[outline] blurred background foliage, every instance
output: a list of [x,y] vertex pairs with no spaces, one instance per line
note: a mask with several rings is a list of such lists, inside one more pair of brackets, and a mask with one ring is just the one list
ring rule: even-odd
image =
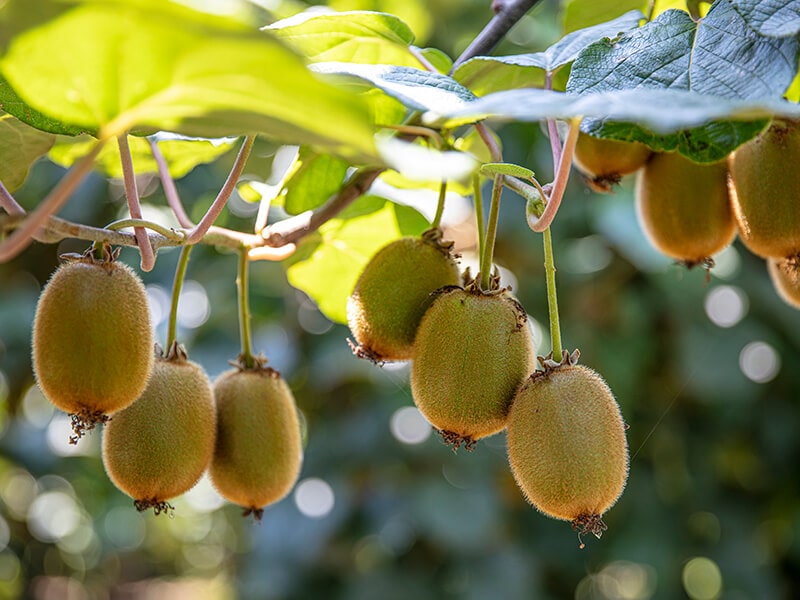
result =
[[[526,504],[507,469],[503,434],[482,441],[473,453],[451,453],[413,410],[406,364],[378,368],[350,355],[346,327],[329,322],[305,296],[289,287],[281,264],[253,263],[251,290],[255,344],[290,381],[308,428],[302,476],[293,494],[267,511],[260,526],[242,518],[240,509],[222,502],[206,480],[175,503],[174,517],[139,514],[103,474],[97,431],[75,447],[67,445],[68,418],[54,410],[33,384],[30,362],[30,329],[37,296],[64,251],[83,251],[84,242],[71,241],[55,246],[35,244],[0,271],[0,598],[227,598],[467,599],[490,598],[727,599],[800,597],[800,408],[800,314],[781,303],[770,285],[764,264],[737,243],[720,255],[711,277],[673,265],[650,249],[635,220],[632,179],[626,179],[613,196],[597,196],[575,176],[553,230],[565,346],[581,348],[583,362],[603,373],[617,396],[627,423],[632,460],[628,489],[607,516],[608,532],[582,549],[567,523],[546,519]],[[207,246],[194,250],[181,306],[179,337],[212,377],[226,369],[239,348],[235,296],[236,257]],[[487,0],[330,0],[336,9],[386,10],[405,18],[418,35],[417,44],[439,47],[455,58],[491,16]],[[541,240],[526,227],[523,200],[505,195],[496,258],[535,323],[543,354],[547,351],[546,299]],[[567,29],[585,26],[644,3],[544,1],[515,27],[496,53],[504,54],[545,49]],[[122,184],[93,175],[60,216],[99,226],[125,213]],[[507,160],[531,167],[544,182],[552,171],[549,145],[538,125],[509,125],[499,130]],[[231,151],[215,163],[199,166],[177,184],[195,218],[210,204],[234,157]],[[162,341],[177,250],[166,250],[145,279]],[[31,209],[64,172],[45,159],[36,164],[16,197]],[[278,147],[260,140],[246,171],[250,179],[267,180]],[[235,197],[221,224],[244,230],[251,228],[254,207]],[[160,185],[150,175],[139,180],[147,211],[166,211]],[[470,221],[449,224],[467,260],[475,248]],[[298,1],[262,0],[258,4],[277,19],[306,7]],[[121,259],[138,266],[137,253],[125,248]]]

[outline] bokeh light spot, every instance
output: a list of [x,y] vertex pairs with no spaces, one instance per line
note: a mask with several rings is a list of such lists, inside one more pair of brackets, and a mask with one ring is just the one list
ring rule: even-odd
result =
[[34,384],[26,392],[22,401],[22,412],[26,420],[34,427],[41,429],[45,428],[50,422],[56,408],[47,399],[42,392],[39,386]]
[[741,351],[739,357],[739,365],[742,372],[751,380],[757,383],[765,383],[774,379],[780,369],[780,358],[776,350],[770,345],[765,342],[759,341],[748,343]]
[[186,280],[182,289],[179,300],[179,307],[177,319],[178,323],[182,326],[191,329],[199,327],[205,323],[210,315],[210,302],[206,291],[203,285],[193,280]]
[[402,443],[412,445],[421,443],[427,440],[431,434],[432,430],[431,426],[416,407],[406,406],[395,411],[391,418],[390,427],[393,436]]
[[94,456],[99,454],[99,444],[100,436],[97,430],[88,432],[77,444],[69,444],[70,437],[74,435],[71,422],[71,418],[67,415],[59,412],[52,419],[47,427],[46,436],[47,444],[52,453],[58,456]]
[[300,482],[297,486],[294,495],[294,500],[300,512],[306,516],[314,518],[320,518],[325,516],[330,513],[334,506],[335,498],[333,490],[329,484],[321,479],[317,478],[309,478]]
[[150,284],[146,286],[146,291],[151,321],[151,323],[154,328],[167,319],[169,313],[171,301],[170,295],[164,287],[154,284]]
[[567,246],[564,261],[564,266],[567,271],[578,274],[591,274],[605,269],[611,262],[613,256],[605,239],[598,235],[590,235],[573,241]]
[[721,285],[715,287],[708,292],[705,298],[704,305],[706,313],[710,320],[719,327],[728,328],[733,326],[740,322],[745,315],[748,309],[748,298],[740,288],[726,285]]
[[103,531],[110,542],[119,549],[126,550],[135,550],[143,543],[146,530],[144,518],[130,506],[117,506],[108,511],[103,521]]
[[722,578],[720,570],[716,563],[710,559],[705,557],[695,557],[688,561],[683,570],[682,575],[682,581],[687,595],[693,600],[714,600],[720,596],[722,588]]
[[34,537],[43,542],[52,542],[57,541],[73,532],[78,526],[80,522],[80,512],[75,500],[64,492],[53,491],[41,494],[33,501],[28,512],[27,520],[29,529]]

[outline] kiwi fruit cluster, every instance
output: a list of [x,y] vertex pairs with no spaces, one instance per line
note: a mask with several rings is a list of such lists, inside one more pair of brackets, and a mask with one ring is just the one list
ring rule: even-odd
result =
[[613,186],[619,183],[623,176],[631,174],[639,170],[651,156],[652,152],[648,146],[638,142],[628,142],[595,137],[585,133],[581,132],[578,137],[574,152],[573,163],[591,188],[602,193],[609,193],[613,190]]

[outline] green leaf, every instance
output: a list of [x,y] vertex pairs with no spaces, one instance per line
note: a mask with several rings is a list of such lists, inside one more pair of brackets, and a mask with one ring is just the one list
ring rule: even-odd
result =
[[751,28],[763,36],[783,37],[794,36],[800,32],[800,5],[794,0],[731,0],[734,6]]
[[287,262],[287,275],[289,283],[309,295],[318,305],[322,313],[335,322],[346,323],[346,303],[362,270],[373,255],[385,245],[403,236],[418,235],[430,225],[416,210],[373,196],[365,196],[358,199],[337,217],[325,223],[315,235],[305,238],[300,244],[296,253]]
[[572,62],[585,47],[603,38],[614,38],[621,33],[637,27],[644,16],[638,11],[630,11],[614,20],[570,33],[543,52],[492,57],[488,56],[477,57],[463,63],[453,74],[454,78],[478,95],[483,95],[490,92],[523,87],[542,87],[547,73],[555,73],[562,67]]
[[636,10],[644,11],[648,4],[646,0],[564,0],[562,4],[562,27],[565,32],[570,32],[601,24],[609,21],[628,11]]
[[427,61],[441,73],[445,74],[449,73],[453,65],[453,60],[444,52],[436,48],[425,48],[421,49],[417,48],[417,49]]
[[38,158],[47,153],[55,141],[55,136],[38,130],[25,124],[10,114],[0,114],[0,180],[8,191],[12,192],[21,186],[27,176],[30,167]]
[[420,63],[410,52],[408,47],[414,41],[414,35],[408,26],[397,17],[386,13],[365,11],[327,12],[323,13],[307,11],[272,24],[263,28],[282,40],[313,62],[346,62],[366,64],[392,64],[419,67]]
[[30,126],[44,132],[67,135],[76,135],[89,132],[88,129],[66,124],[43,114],[26,104],[0,74],[0,109],[14,116]]
[[[511,90],[490,94],[446,115],[426,114],[423,119],[425,123],[451,128],[485,118],[492,118],[509,121],[538,121],[546,119],[567,119],[579,116],[605,118],[609,124],[613,122],[636,123],[642,127],[615,125],[622,128],[613,135],[603,132],[603,137],[643,142],[657,149],[668,150],[678,149],[684,154],[703,163],[718,160],[752,136],[764,126],[763,119],[778,116],[795,119],[800,118],[800,106],[781,99],[739,99],[700,94],[686,90],[641,88],[580,95],[537,89]],[[695,129],[701,125],[707,125],[701,132]],[[726,123],[710,123],[714,121],[730,121]]]
[[348,163],[338,158],[328,155],[321,155],[306,147],[301,147],[294,162],[282,184],[282,192],[284,196],[284,207],[287,213],[295,215],[317,207],[323,204],[340,189],[348,169]]
[[[161,134],[158,146],[166,161],[171,175],[175,179],[183,177],[198,165],[211,162],[227,152],[233,147],[233,140],[222,139],[218,140],[183,138]],[[96,144],[97,140],[91,136],[69,137],[59,136],[55,145],[49,153],[49,158],[54,162],[67,168],[90,151]],[[136,174],[157,173],[158,169],[147,139],[136,136],[127,136]],[[120,160],[118,144],[105,144],[93,166],[109,177],[121,178],[123,175]]]
[[386,65],[360,65],[345,63],[319,63],[311,66],[313,70],[320,73],[351,76],[359,79],[381,90],[412,110],[425,111],[441,111],[464,105],[475,99],[475,95],[452,78],[443,75],[409,67]]
[[497,175],[507,175],[520,178],[533,178],[535,175],[533,171],[522,166],[510,163],[485,163],[480,168],[480,174],[489,177]]
[[[0,64],[2,73],[25,103],[49,117],[76,126],[98,131],[101,137],[115,136],[129,130],[166,130],[199,137],[217,137],[257,133],[323,148],[360,161],[375,161],[372,125],[365,105],[352,94],[323,82],[309,73],[302,59],[274,38],[229,18],[207,15],[178,4],[148,0],[121,2],[95,0],[84,2],[42,25],[25,31],[11,40]],[[45,0],[27,0],[35,5]]]

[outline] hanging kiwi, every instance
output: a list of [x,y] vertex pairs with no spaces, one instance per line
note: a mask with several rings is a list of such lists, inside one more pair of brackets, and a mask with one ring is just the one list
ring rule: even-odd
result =
[[217,431],[216,446],[209,470],[212,483],[224,498],[243,507],[245,515],[252,515],[260,521],[265,506],[275,503],[288,494],[298,478],[302,460],[301,432],[296,405],[291,391],[279,372],[259,362],[253,369],[235,368],[220,375],[214,384],[214,395],[217,411]]
[[361,274],[348,301],[347,308],[348,324],[357,343],[354,347],[354,354],[377,362],[412,359],[414,338],[421,319],[432,299],[432,293],[439,288],[459,284],[459,271],[451,250],[452,242],[441,241],[441,229],[431,229],[420,238],[406,237],[391,243],[381,249],[369,262]]
[[90,253],[71,258],[59,266],[49,280],[39,298],[35,314],[32,338],[33,367],[37,381],[45,396],[58,408],[72,415],[74,435],[69,440],[74,443],[98,423],[107,421],[110,415],[130,405],[144,391],[153,363],[153,337],[146,294],[141,280],[128,266],[116,260],[116,255],[106,245],[103,259],[96,259]]
[[690,267],[701,265],[713,266],[711,256],[728,246],[734,239],[736,232],[736,223],[731,210],[727,184],[727,167],[725,162],[705,164],[696,163],[676,153],[655,154],[638,174],[636,189],[636,205],[640,225],[654,247],[664,254]]
[[767,264],[768,272],[773,285],[778,294],[786,303],[795,308],[800,308],[800,256],[796,255],[785,259],[767,258]]
[[798,255],[800,251],[800,176],[797,169],[800,159],[800,123],[781,120],[776,120],[757,137],[738,148],[729,158],[733,206],[741,240],[749,250],[761,257],[785,258]]
[[462,443],[471,450],[478,439],[500,432],[505,426],[509,407],[517,389],[533,368],[535,353],[525,311],[507,290],[495,290],[489,293],[483,292],[473,283],[464,288],[454,287],[441,289],[421,321],[414,345],[414,359],[411,366],[411,386],[414,402],[425,417],[440,433],[445,441],[456,450]]
[[148,385],[141,396],[132,404],[116,414],[106,426],[103,437],[103,463],[109,477],[119,489],[133,498],[136,508],[141,511],[152,508],[156,514],[172,509],[167,501],[189,490],[200,478],[210,462],[215,447],[216,425],[216,413],[211,383],[202,367],[189,359],[182,347],[175,342],[166,357],[157,355]]
[[608,386],[596,372],[584,366],[575,364],[576,354],[571,358],[565,354],[565,360],[554,366],[548,366],[530,376],[515,398],[508,417],[507,430],[508,458],[514,478],[528,501],[546,516],[569,521],[580,534],[592,533],[599,537],[606,528],[601,516],[620,498],[628,476],[628,450],[624,425],[617,402]]
[[635,172],[644,165],[652,153],[648,146],[638,142],[628,142],[595,137],[585,133],[581,132],[576,143],[573,159],[574,164],[585,177],[589,185],[596,191],[603,193],[609,193],[613,191],[613,186],[619,183],[622,177]]

